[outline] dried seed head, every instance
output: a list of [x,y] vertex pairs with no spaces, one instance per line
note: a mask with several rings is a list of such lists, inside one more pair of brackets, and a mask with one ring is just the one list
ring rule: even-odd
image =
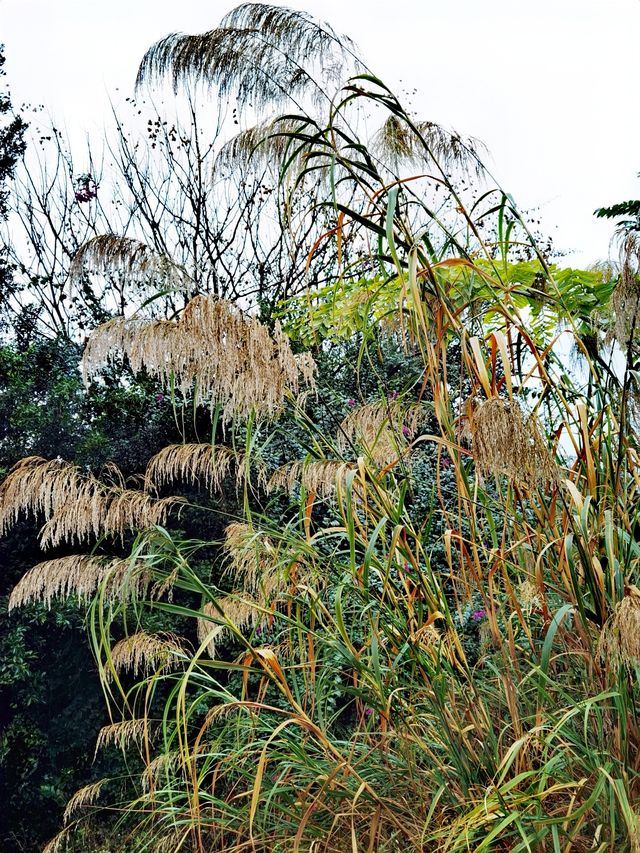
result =
[[224,547],[230,558],[230,568],[236,583],[241,582],[244,592],[250,595],[261,594],[269,598],[278,593],[282,578],[277,548],[269,537],[249,525],[242,523],[232,523],[226,527]]
[[[257,602],[238,596],[228,596],[217,601],[218,607],[210,603],[206,603],[201,610],[206,618],[198,619],[197,631],[200,643],[208,642],[207,648],[211,658],[215,658],[216,652],[216,645],[223,637],[232,635],[232,630],[228,624],[219,624],[225,619],[242,632],[250,627],[254,628],[266,624],[267,618],[260,608]],[[224,617],[220,614],[220,609],[224,613]]]
[[103,787],[107,780],[103,779],[79,789],[69,800],[65,809],[63,817],[63,823],[67,824],[73,815],[82,807],[95,804]]
[[307,461],[303,460],[287,463],[276,470],[273,474],[268,484],[268,490],[284,490],[290,492],[298,485],[302,486],[306,492],[318,494],[322,498],[333,497],[339,484],[344,486],[347,474],[356,468],[355,463],[333,460],[315,460]]
[[536,418],[532,415],[525,421],[521,408],[517,402],[494,397],[474,405],[469,401],[470,414],[467,422],[474,456],[480,475],[505,475],[511,479],[522,482],[530,486],[551,484],[557,480],[557,471],[548,449],[544,442]]
[[117,642],[111,651],[111,659],[115,670],[118,674],[123,671],[130,670],[135,677],[161,671],[177,665],[181,657],[183,660],[187,653],[177,636],[169,633],[150,634],[144,631],[140,631]]
[[102,581],[112,576],[123,561],[77,555],[73,555],[39,563],[31,569],[27,571],[14,588],[9,599],[9,610],[36,601],[44,601],[47,607],[51,606],[52,598],[57,597],[66,598],[73,595],[86,602],[91,598]]
[[[201,484],[211,491],[219,491],[232,470],[235,469],[235,481],[238,488],[243,484],[247,471],[247,462],[245,455],[224,446],[216,446],[209,444],[178,444],[165,447],[150,460],[147,467],[146,476],[148,481],[158,487],[178,479],[195,484]],[[250,459],[257,476],[257,485],[265,487],[266,481],[264,465],[258,460]]]
[[146,734],[148,734],[147,723],[146,719],[131,719],[117,722],[103,727],[98,734],[95,751],[97,753],[101,749],[113,744],[118,746],[121,751],[126,752],[132,742],[141,743],[144,739]]
[[342,422],[338,438],[338,445],[342,452],[347,452],[353,445],[367,456],[378,466],[382,467],[390,464],[399,457],[415,435],[425,416],[424,407],[420,404],[404,405],[401,400],[386,399],[370,403],[351,411]]
[[[144,492],[105,484],[76,466],[61,460],[48,461],[39,457],[28,457],[15,465],[0,487],[0,536],[23,514],[35,516],[43,514],[47,520],[40,533],[40,543],[43,548],[59,546],[62,542],[79,543],[105,535],[123,538],[126,531],[142,529],[165,523],[169,510],[184,502],[182,498],[172,497],[156,500]],[[115,465],[108,470],[110,479],[120,479],[116,475]]]
[[517,598],[523,612],[528,615],[533,611],[541,607],[541,601],[538,589],[534,584],[527,580],[523,580],[518,586],[517,591]]
[[623,599],[616,606],[613,613],[603,627],[599,642],[598,650],[602,659],[611,661],[617,666],[622,665],[632,667],[640,665],[640,590],[632,585]]
[[174,383],[184,396],[194,391],[196,404],[222,405],[225,420],[244,418],[253,413],[261,417],[274,417],[281,411],[287,393],[297,394],[300,387],[300,374],[306,384],[313,383],[314,365],[312,356],[296,357],[292,352],[289,341],[277,322],[272,336],[267,328],[229,302],[202,295],[190,300],[177,322],[114,319],[95,330],[89,341],[83,357],[83,372],[87,382],[119,352],[126,354],[135,372],[143,368],[167,385]]

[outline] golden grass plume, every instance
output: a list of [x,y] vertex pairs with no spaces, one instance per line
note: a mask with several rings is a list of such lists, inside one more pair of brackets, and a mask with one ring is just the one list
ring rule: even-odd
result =
[[338,447],[345,453],[354,445],[377,465],[382,467],[391,463],[399,457],[416,434],[421,423],[425,417],[425,408],[419,403],[407,405],[398,399],[385,399],[368,403],[349,412],[342,422],[338,436]]
[[468,431],[470,435],[473,454],[480,476],[492,475],[496,476],[503,475],[531,486],[553,484],[557,479],[557,469],[543,438],[537,419],[533,414],[525,420],[521,407],[516,401],[494,397],[481,402],[468,401]]
[[37,601],[43,601],[49,608],[54,597],[68,598],[73,595],[86,602],[91,598],[102,581],[113,575],[114,571],[122,564],[122,560],[80,555],[73,555],[38,563],[24,574],[13,589],[9,599],[9,610]]
[[67,804],[63,816],[63,823],[66,825],[76,812],[81,808],[95,804],[107,780],[103,779],[97,782],[87,785],[76,791]]
[[130,671],[135,677],[165,670],[177,666],[180,658],[184,658],[188,653],[176,635],[169,633],[150,634],[144,631],[140,631],[126,637],[116,643],[111,650],[111,661],[116,672]]
[[166,385],[175,385],[184,396],[195,390],[196,404],[222,405],[224,419],[245,418],[254,413],[260,417],[275,417],[282,409],[287,393],[298,394],[301,379],[306,384],[313,384],[315,365],[310,355],[298,357],[293,353],[288,339],[277,322],[272,336],[266,327],[228,301],[200,295],[190,301],[177,321],[112,320],[96,329],[89,340],[83,356],[83,374],[87,383],[118,353],[126,354],[134,371],[146,370]]
[[602,629],[598,647],[600,657],[604,660],[613,662],[616,666],[621,664],[628,667],[634,667],[640,665],[640,590],[634,586],[629,586],[625,596],[617,605]]

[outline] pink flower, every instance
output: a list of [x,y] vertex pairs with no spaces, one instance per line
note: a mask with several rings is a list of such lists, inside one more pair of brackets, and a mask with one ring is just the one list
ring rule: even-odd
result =
[[346,402],[348,406],[352,408],[356,406],[356,402],[355,399],[349,398]]
[[471,618],[476,622],[480,621],[485,618],[487,614],[485,609],[480,609],[475,611],[471,614]]
[[159,393],[155,395],[155,401],[158,403],[160,403],[164,401],[164,395],[161,393]]
[[402,430],[403,436],[408,437],[410,436],[410,431],[409,427],[405,424],[402,426]]
[[373,713],[373,709],[369,707],[366,707],[364,711],[365,716],[371,716]]

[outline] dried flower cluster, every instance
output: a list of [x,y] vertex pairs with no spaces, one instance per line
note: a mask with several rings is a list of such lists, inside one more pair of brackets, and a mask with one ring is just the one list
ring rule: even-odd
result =
[[419,427],[425,416],[424,407],[420,404],[404,405],[400,399],[388,398],[353,409],[343,420],[338,437],[338,446],[344,453],[354,446],[361,451],[380,467],[390,464],[398,458],[417,432]]
[[98,327],[89,339],[83,358],[83,375],[87,382],[118,354],[126,355],[135,373],[145,369],[168,387],[176,386],[184,396],[193,391],[196,404],[221,405],[226,420],[245,418],[252,413],[262,417],[274,417],[281,411],[286,394],[299,392],[301,376],[305,384],[313,384],[315,365],[310,354],[294,355],[287,337],[277,323],[272,337],[266,327],[228,302],[207,296],[199,296],[190,301],[176,322],[168,321],[116,318]]
[[[178,479],[198,485],[204,485],[209,491],[219,491],[225,481],[235,467],[235,480],[238,487],[242,485],[248,472],[247,460],[245,455],[225,446],[219,445],[190,443],[168,445],[151,458],[147,466],[146,474],[147,480],[159,488]],[[264,466],[257,465],[256,469],[258,485],[266,486]]]
[[536,417],[530,416],[526,421],[518,402],[497,397],[493,397],[480,403],[469,402],[468,428],[474,456],[480,475],[505,475],[511,479],[533,486],[553,483],[558,476],[550,453],[544,441]]
[[182,644],[176,635],[169,633],[150,634],[144,631],[139,631],[116,642],[111,651],[111,662],[116,672],[131,671],[134,677],[160,671],[176,665],[179,659],[187,654]]
[[269,490],[284,490],[291,493],[298,484],[308,493],[313,493],[325,498],[333,496],[338,486],[344,487],[347,474],[355,469],[355,463],[333,460],[302,460],[287,463],[276,470],[271,477],[268,486]]
[[12,591],[9,601],[9,610],[36,601],[43,601],[49,608],[54,597],[69,597],[74,594],[83,601],[88,601],[103,580],[110,576],[114,576],[123,564],[122,560],[77,555],[73,555],[39,563],[24,574]]
[[93,538],[108,536],[122,538],[127,530],[138,530],[165,523],[170,510],[184,501],[180,497],[154,498],[146,492],[124,488],[120,484],[108,485],[74,465],[60,460],[47,460],[40,457],[27,457],[16,464],[0,487],[0,535],[4,535],[9,527],[15,523],[22,514],[36,517],[44,515],[47,520],[40,533],[40,543],[43,548],[56,546],[62,543],[86,542]]
[[636,586],[631,586],[622,600],[617,605],[612,615],[604,625],[599,642],[599,651],[602,658],[611,662],[615,665],[622,665],[633,667],[640,665],[640,591]]

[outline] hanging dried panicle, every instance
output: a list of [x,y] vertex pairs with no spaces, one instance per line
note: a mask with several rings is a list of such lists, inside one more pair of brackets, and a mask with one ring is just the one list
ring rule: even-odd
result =
[[131,719],[118,722],[105,726],[99,731],[96,743],[95,751],[96,755],[99,750],[111,745],[117,745],[119,749],[125,752],[132,742],[136,742],[141,743],[147,734],[148,737],[147,721],[144,719]]
[[278,554],[274,543],[263,533],[244,523],[232,523],[226,527],[224,547],[230,558],[231,563],[230,567],[236,582],[241,581],[244,592],[250,595],[261,593],[268,599],[275,595],[281,586],[282,572],[278,565]]
[[16,523],[21,514],[36,516],[41,514],[48,518],[60,507],[84,491],[86,479],[82,472],[75,466],[59,459],[47,460],[34,455],[21,460],[12,468],[0,487],[0,535],[4,535],[11,526]]
[[65,828],[50,840],[45,846],[42,851],[42,853],[61,853],[64,844],[66,848],[66,843],[69,837],[69,828]]
[[222,405],[225,419],[246,418],[252,413],[262,417],[273,417],[281,411],[287,392],[296,394],[300,387],[300,375],[305,383],[312,383],[315,367],[312,356],[295,357],[288,340],[277,323],[272,337],[264,326],[229,302],[202,295],[191,300],[176,323],[165,321],[110,321],[97,329],[90,339],[83,357],[83,374],[88,382],[120,351],[128,357],[134,372],[144,368],[167,386],[174,382],[184,396],[194,389],[196,404]]
[[115,644],[111,651],[111,661],[116,672],[131,671],[134,676],[156,673],[178,664],[180,658],[184,659],[187,653],[176,635],[169,633],[150,634],[142,630],[130,636],[126,637]]
[[104,234],[92,238],[84,243],[76,252],[70,267],[70,275],[72,279],[80,280],[86,267],[93,271],[103,273],[119,269],[129,276],[133,275],[153,280],[156,287],[160,281],[169,282],[175,289],[184,290],[189,288],[190,280],[185,271],[166,255],[160,253],[143,242],[133,238],[112,234]]
[[307,492],[316,494],[323,498],[328,498],[334,495],[338,486],[344,486],[347,475],[357,467],[354,463],[337,460],[316,460],[308,461],[302,460],[287,463],[276,470],[270,479],[268,486],[269,490],[284,490],[291,493],[298,484]]
[[73,816],[75,812],[84,807],[95,804],[107,780],[103,779],[79,789],[70,799],[66,806],[63,817],[63,823],[66,825]]
[[517,402],[495,397],[479,403],[469,402],[468,429],[471,438],[472,448],[478,470],[481,475],[503,475],[531,486],[551,484],[557,480],[557,472],[549,451],[544,441],[536,418],[532,415],[525,421],[521,408]]
[[96,591],[101,582],[117,573],[123,564],[121,560],[79,555],[73,555],[39,563],[24,574],[12,591],[9,600],[9,610],[36,601],[43,601],[49,609],[54,597],[68,598],[73,595],[84,601],[88,601]]
[[245,596],[228,596],[217,601],[218,607],[206,602],[202,609],[205,618],[198,618],[197,630],[200,643],[207,642],[207,648],[211,659],[215,658],[216,650],[216,644],[225,636],[232,636],[233,632],[227,624],[220,624],[223,618],[220,611],[224,612],[224,616],[239,632],[265,625],[268,618],[262,610],[257,602],[249,599]]
[[344,453],[353,445],[367,455],[376,465],[383,467],[395,461],[413,438],[425,416],[424,407],[419,404],[405,405],[399,400],[386,399],[367,404],[350,412],[342,422],[337,444]]
[[622,600],[617,604],[613,613],[603,627],[598,648],[602,660],[613,662],[616,666],[622,665],[633,667],[640,665],[640,591],[636,586],[631,586]]
[[637,235],[629,233],[622,245],[622,257],[621,272],[611,297],[611,308],[613,312],[614,321],[609,333],[609,339],[615,339],[626,352],[631,337],[640,333],[640,242]]
[[483,170],[477,150],[479,145],[478,141],[472,138],[465,139],[455,132],[450,132],[432,121],[415,121],[412,127],[395,115],[390,115],[374,137],[373,145],[380,159],[397,170],[400,163],[405,162],[416,166],[437,163],[443,168],[454,168],[481,175]]
[[[225,446],[206,444],[174,444],[166,447],[150,459],[146,473],[148,481],[159,487],[179,479],[191,483],[204,486],[211,491],[220,491],[224,481],[230,474],[232,467],[235,467],[235,481],[238,488],[243,484],[247,471],[246,456]],[[251,461],[257,473],[257,480],[259,485],[265,486],[265,466],[252,459]]]
[[[40,533],[40,543],[43,548],[56,546],[62,543],[84,542],[104,535],[122,537],[127,530],[138,530],[164,523],[170,510],[185,501],[181,498],[170,497],[159,500],[153,498],[145,492],[123,488],[119,485],[109,486],[72,464],[58,460],[49,461],[39,457],[29,457],[18,463],[11,471],[0,487],[0,536],[22,515],[37,517],[41,514],[48,518]],[[109,470],[111,480],[122,481],[122,476],[113,465]]]
[[529,615],[535,610],[540,608],[542,604],[538,588],[530,580],[524,580],[518,585],[517,592],[517,598],[522,610],[525,614]]
[[179,752],[175,751],[161,754],[149,762],[142,773],[141,780],[142,789],[146,794],[157,784],[161,774],[169,775],[176,772],[180,766],[182,757]]

